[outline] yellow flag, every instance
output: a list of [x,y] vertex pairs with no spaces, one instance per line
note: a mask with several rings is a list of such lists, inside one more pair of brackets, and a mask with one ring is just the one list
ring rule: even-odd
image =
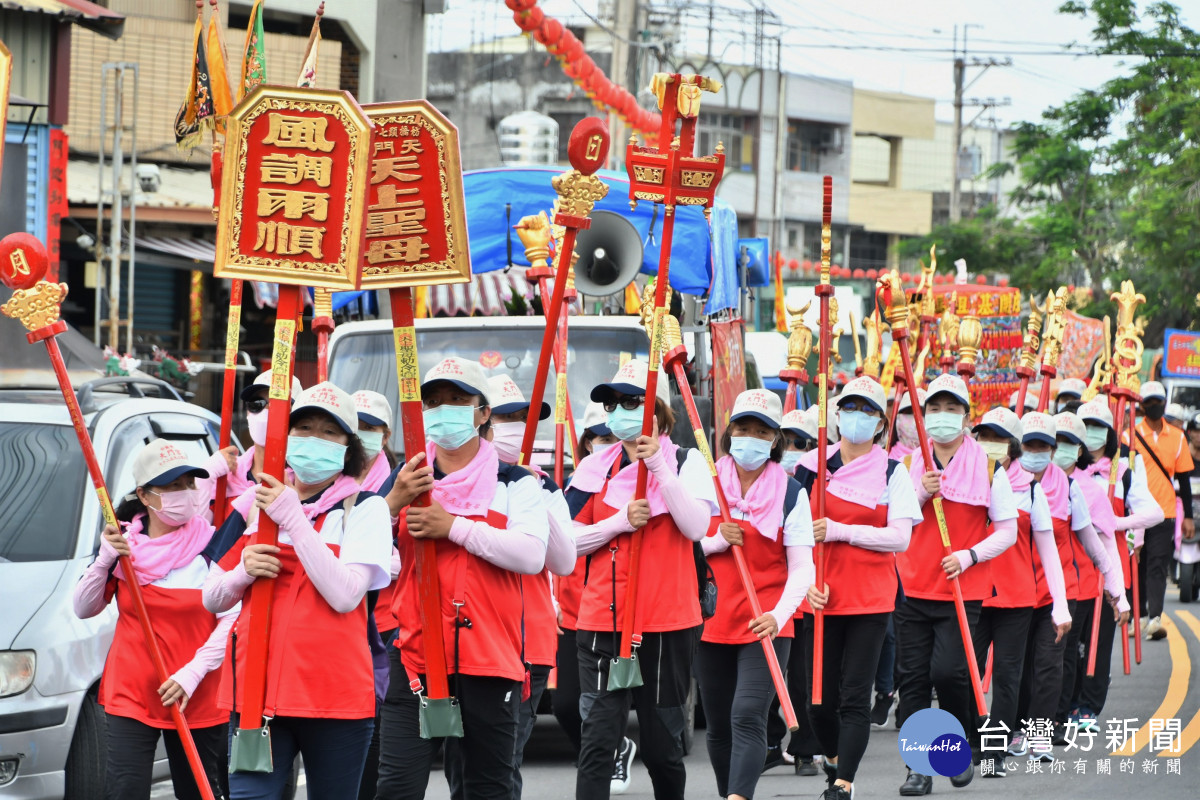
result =
[[233,107],[232,91],[228,78],[224,46],[219,27],[218,15],[214,13],[210,18],[207,35],[207,51],[214,110],[218,120],[218,130],[223,131],[225,119]]

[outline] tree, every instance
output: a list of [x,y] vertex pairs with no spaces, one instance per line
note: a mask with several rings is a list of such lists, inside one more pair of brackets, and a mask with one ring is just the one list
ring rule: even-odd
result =
[[900,258],[926,258],[931,245],[936,244],[938,258],[943,267],[961,258],[965,259],[972,273],[1006,273],[1014,285],[1025,286],[1033,284],[1034,273],[1040,257],[1040,244],[1035,235],[1021,220],[1001,216],[995,206],[990,205],[981,209],[976,216],[954,223],[939,225],[926,236],[902,241],[899,247]]

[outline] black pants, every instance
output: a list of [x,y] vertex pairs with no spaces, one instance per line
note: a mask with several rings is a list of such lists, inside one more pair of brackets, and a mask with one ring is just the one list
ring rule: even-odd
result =
[[1025,655],[1033,613],[1033,608],[993,608],[984,606],[981,610],[979,621],[972,633],[978,666],[983,675],[990,645],[993,659],[991,686],[992,697],[989,709],[991,723],[1003,722],[1011,731],[1016,728],[1020,689],[1025,662]]
[[578,755],[581,743],[580,688],[579,680],[577,634],[575,630],[564,629],[558,638],[557,663],[557,684],[552,694],[552,710],[557,721]]
[[[107,749],[105,796],[109,800],[136,800],[150,797],[154,759],[159,737],[163,737],[176,798],[180,800],[198,800],[201,796],[178,733],[173,729],[160,729],[131,718],[107,714]],[[224,724],[206,728],[192,728],[191,733],[215,798],[228,797],[227,762],[228,725]]]
[[[1063,655],[1070,633],[1063,637],[1063,641],[1055,642],[1056,631],[1051,615],[1051,605],[1034,609],[1029,625],[1016,716],[1017,723],[1026,719],[1055,719],[1061,690],[1064,661]],[[1070,600],[1067,605],[1074,616],[1076,601]],[[1010,725],[1011,730],[1016,730],[1017,725]]]
[[1066,722],[1073,708],[1072,702],[1075,693],[1081,657],[1086,665],[1086,651],[1083,644],[1085,635],[1089,635],[1095,600],[1091,599],[1072,601],[1072,628],[1064,639],[1065,645],[1063,651],[1061,687],[1054,721],[1062,723]]
[[1140,585],[1140,610],[1143,617],[1151,618],[1161,616],[1164,604],[1168,573],[1173,559],[1175,519],[1171,516],[1159,524],[1145,530],[1144,541],[1140,554],[1138,570]]
[[[852,783],[867,746],[870,737],[872,689],[890,613],[854,615],[826,615],[824,621],[824,639],[822,697],[821,705],[812,704],[812,664],[808,668],[809,695],[807,709],[811,724],[827,758],[837,759],[837,778]],[[815,619],[807,614],[804,619],[803,634],[806,648],[813,653]]]
[[874,684],[876,694],[892,695],[896,684],[895,679],[895,663],[896,643],[894,629],[894,623],[889,613],[887,628],[882,644]]
[[[718,795],[724,797],[733,793],[751,799],[763,768],[767,747],[767,716],[775,691],[762,645],[758,641],[747,644],[720,644],[701,642],[697,654],[699,688],[705,714],[707,747],[716,778]],[[781,667],[786,668],[792,639],[776,638],[772,644]]]
[[687,775],[683,762],[682,734],[685,721],[685,704],[691,687],[692,665],[702,628],[698,627],[676,631],[644,634],[642,644],[637,651],[643,685],[635,689],[610,692],[607,687],[609,665],[616,652],[613,632],[578,631],[579,667],[581,690],[581,749],[577,774],[576,800],[608,800],[614,754],[621,741],[631,705],[637,714],[640,734],[640,755],[652,781],[656,800],[683,800]]
[[[897,663],[900,680],[898,687],[900,697],[896,715],[897,723],[901,725],[916,711],[931,707],[932,691],[936,688],[939,707],[959,719],[968,735],[974,730],[976,712],[964,648],[953,601],[929,600],[909,597],[897,607],[894,616],[897,644]],[[983,601],[966,601],[965,608],[969,627],[973,631],[978,622]]]
[[[517,710],[522,683],[502,678],[461,675],[451,678],[462,712],[464,735],[457,745],[463,762],[463,795],[472,800],[511,800],[513,789],[513,757],[516,742]],[[389,651],[391,679],[383,708],[377,800],[412,800],[425,797],[432,763],[441,740],[421,738],[419,734],[419,698],[413,694],[397,648]]]
[[[1088,677],[1086,673],[1086,649],[1077,676],[1076,690],[1071,706],[1098,718],[1106,702],[1111,676],[1116,625],[1115,615],[1110,605],[1105,601],[1102,606],[1100,621],[1096,663],[1094,676]],[[1091,627],[1082,633],[1081,641],[1090,644]]]
[[[371,740],[368,750],[359,789],[358,800],[374,800],[378,780],[379,742],[381,723],[382,703],[377,702],[377,708]],[[398,629],[392,629],[379,632],[381,640],[386,648],[390,651],[398,633]]]
[[[789,693],[797,719],[798,730],[792,733],[786,751],[796,759],[811,760],[821,749],[807,714],[808,692],[807,664],[811,659],[811,653],[805,645],[802,635],[793,638],[785,673]],[[768,747],[780,746],[788,730],[781,714],[779,699],[776,695],[772,701],[767,720]],[[795,621],[795,630],[802,634],[802,624],[800,620]]]

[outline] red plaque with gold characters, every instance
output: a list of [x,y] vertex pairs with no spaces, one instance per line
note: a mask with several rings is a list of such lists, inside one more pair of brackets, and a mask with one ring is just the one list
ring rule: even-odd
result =
[[457,128],[425,99],[368,105],[363,108],[375,126],[364,226],[364,248],[362,260],[362,286],[380,288],[469,282],[471,274]]
[[371,123],[353,98],[346,92],[259,85],[230,114],[225,153],[215,267],[215,276],[344,290],[358,289],[364,210],[370,173]]

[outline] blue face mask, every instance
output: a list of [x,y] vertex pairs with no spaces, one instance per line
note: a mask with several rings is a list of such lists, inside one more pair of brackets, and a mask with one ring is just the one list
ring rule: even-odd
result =
[[641,434],[643,421],[644,405],[632,410],[628,410],[619,405],[613,411],[608,413],[607,424],[612,434],[622,441],[633,441]]
[[380,431],[376,432],[361,430],[357,433],[362,443],[369,461],[374,460],[381,451],[383,446],[384,432]]
[[1044,472],[1050,464],[1052,459],[1051,453],[1048,451],[1039,453],[1029,452],[1024,452],[1020,459],[1021,466],[1027,471],[1035,475]]
[[1056,465],[1065,470],[1069,469],[1075,466],[1078,460],[1080,452],[1079,445],[1060,443],[1057,447],[1053,460]]
[[838,415],[838,428],[840,437],[854,444],[864,444],[870,442],[875,437],[880,420],[880,417],[873,417],[862,411],[849,411],[841,410]]
[[926,415],[925,420],[926,431],[932,440],[941,444],[948,444],[952,442],[963,434],[963,414],[951,412],[934,412]]
[[314,436],[299,436],[289,435],[285,460],[300,482],[309,485],[319,484],[333,477],[343,471],[347,446],[333,442]]
[[1100,451],[1104,449],[1107,443],[1109,429],[1090,425],[1086,427],[1085,445],[1089,451]]
[[752,437],[736,436],[731,438],[730,455],[739,466],[747,470],[755,470],[764,464],[769,458],[773,442]]
[[786,473],[790,475],[793,474],[801,459],[804,454],[803,451],[791,450],[785,452],[781,458],[780,463]]
[[442,449],[451,451],[459,449],[479,434],[474,422],[475,407],[444,404],[423,412],[426,438]]

